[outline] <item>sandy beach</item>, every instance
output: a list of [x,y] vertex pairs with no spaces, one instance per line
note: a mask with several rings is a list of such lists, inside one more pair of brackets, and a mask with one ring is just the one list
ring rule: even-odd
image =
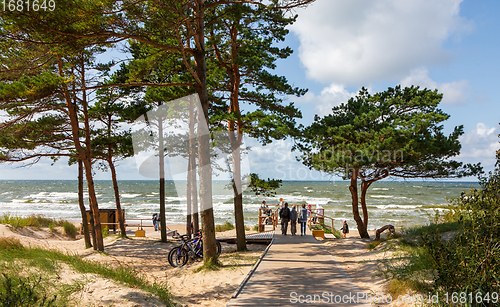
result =
[[[361,292],[368,293],[374,296],[381,296],[388,297],[387,289],[388,283],[383,277],[375,276],[378,273],[377,268],[377,261],[391,256],[391,252],[388,252],[379,247],[372,250],[367,249],[367,245],[376,237],[371,233],[371,239],[361,239],[357,230],[351,230],[346,239],[328,239],[320,241],[327,250],[339,264],[349,275],[355,284],[357,285]],[[415,305],[402,302],[398,302],[395,296],[390,304],[376,304],[376,306],[399,307],[409,307]],[[381,238],[387,237],[387,233],[382,233]]]
[[[57,233],[50,233],[48,229],[42,229],[24,228],[12,231],[7,225],[0,225],[0,236],[17,238],[24,246],[39,247],[56,250],[66,253],[81,255],[85,260],[95,261],[113,266],[124,266],[133,269],[146,276],[149,282],[168,282],[170,290],[179,306],[225,306],[230,299],[231,295],[247,274],[266,246],[261,244],[248,244],[249,252],[239,253],[234,253],[236,246],[222,243],[222,253],[220,260],[224,266],[219,271],[203,271],[195,273],[195,269],[202,265],[201,261],[189,263],[181,268],[174,268],[169,265],[167,258],[168,253],[172,247],[179,244],[175,242],[163,243],[159,242],[160,234],[151,230],[147,230],[146,237],[142,238],[131,237],[125,240],[112,235],[104,239],[105,247],[105,253],[97,253],[92,249],[85,249],[83,239],[72,240],[61,234],[62,230]],[[83,290],[75,294],[77,306],[164,306],[159,300],[152,298],[151,294],[90,274],[82,274],[74,272],[68,268],[59,274],[65,276],[64,280],[86,280],[86,284]],[[217,237],[229,237],[234,235],[234,231],[217,233]],[[169,225],[169,229],[176,229],[183,233],[184,225]]]
[[[235,245],[222,243],[222,254],[220,259],[224,266],[218,271],[202,271],[195,274],[195,269],[202,265],[201,261],[189,263],[181,268],[173,268],[168,264],[167,255],[176,242],[160,243],[160,233],[149,228],[143,238],[134,237],[132,233],[125,239],[112,235],[105,238],[105,253],[97,253],[90,249],[85,249],[83,239],[72,240],[61,234],[62,230],[51,234],[48,229],[23,228],[12,231],[9,226],[0,225],[0,236],[17,238],[24,246],[39,247],[56,250],[66,253],[81,255],[84,259],[114,266],[123,266],[131,268],[144,275],[151,282],[167,282],[170,290],[179,306],[225,306],[229,301],[232,294],[248,273],[253,265],[266,247],[262,244],[248,244],[249,252],[235,253]],[[374,277],[377,267],[377,260],[389,255],[380,249],[369,250],[365,247],[370,240],[360,239],[355,229],[344,239],[327,239],[319,241],[349,275],[362,292],[385,295],[387,283],[382,277]],[[147,293],[92,274],[81,274],[66,268],[63,275],[65,280],[85,280],[86,284],[82,291],[74,294],[78,306],[145,306],[162,306],[161,302]],[[217,233],[217,237],[235,237],[235,230]],[[170,229],[184,233],[185,225],[169,225]],[[394,302],[383,306],[407,306]]]

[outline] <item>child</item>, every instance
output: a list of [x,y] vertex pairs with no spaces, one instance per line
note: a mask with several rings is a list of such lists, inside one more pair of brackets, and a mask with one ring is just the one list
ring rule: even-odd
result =
[[343,238],[346,238],[347,233],[349,233],[349,228],[347,223],[345,219],[343,222],[343,224],[342,228],[339,229],[342,230],[343,236]]

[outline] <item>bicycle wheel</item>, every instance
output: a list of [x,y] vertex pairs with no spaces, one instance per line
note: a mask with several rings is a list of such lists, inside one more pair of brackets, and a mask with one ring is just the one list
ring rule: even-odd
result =
[[[217,254],[220,255],[221,253],[221,243],[217,240],[216,239]],[[203,244],[200,240],[200,246],[199,244],[200,252],[201,252],[200,255],[202,258],[203,254]]]
[[169,253],[168,258],[169,264],[173,267],[181,267],[185,265],[187,263],[188,259],[188,252],[181,246],[177,246],[179,247],[174,247]]
[[216,239],[217,253],[219,256],[221,253],[221,248],[222,250],[221,246],[221,243],[217,240]]

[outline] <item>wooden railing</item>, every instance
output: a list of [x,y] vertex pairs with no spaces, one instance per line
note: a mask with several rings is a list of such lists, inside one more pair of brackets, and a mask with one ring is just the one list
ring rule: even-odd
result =
[[[308,218],[309,229],[313,225],[320,224],[318,225],[323,225],[324,227],[331,228],[331,229],[333,233],[335,219],[332,218],[324,215],[318,215],[318,213],[312,211],[317,211],[322,210],[324,213],[324,209],[310,209],[311,213]],[[328,220],[331,221],[327,224],[324,220]]]
[[[272,208],[259,208],[258,225],[258,231],[261,232],[265,231],[265,225],[270,225],[265,222],[269,219],[271,219],[273,228],[274,231],[277,226],[279,214],[279,209],[275,209],[274,213]],[[269,214],[265,213],[267,212],[271,212]]]
[[[125,227],[137,227],[137,230],[143,230],[143,227],[154,227],[154,226],[151,219],[125,219]],[[119,224],[120,223],[101,223],[101,225],[112,225],[119,226]],[[150,226],[149,223],[146,225],[143,224],[143,221],[147,221],[152,222]],[[140,221],[136,223],[129,223],[129,221]],[[167,226],[166,225],[166,230],[171,231],[171,229]],[[83,227],[80,227],[81,231],[82,235],[83,233]],[[119,227],[115,228],[119,231]],[[81,226],[84,224],[80,222]],[[112,231],[116,232],[116,229]],[[89,225],[89,230],[90,228],[90,223]]]

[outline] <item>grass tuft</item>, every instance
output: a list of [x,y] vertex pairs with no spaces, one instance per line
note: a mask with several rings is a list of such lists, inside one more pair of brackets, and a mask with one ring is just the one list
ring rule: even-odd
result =
[[416,226],[405,230],[405,234],[410,237],[414,237],[421,236],[427,234],[439,234],[451,231],[455,231],[460,230],[460,226],[457,220],[454,222],[446,222],[437,224],[433,223],[429,225],[421,226]]
[[367,249],[371,250],[375,248],[382,243],[390,240],[397,239],[402,237],[402,235],[398,233],[393,234],[395,235],[390,235],[384,238],[378,239],[380,240],[375,240],[367,244]]
[[65,263],[70,266],[74,270],[83,273],[97,274],[103,277],[126,284],[130,286],[139,288],[159,296],[159,297],[166,305],[171,305],[171,297],[168,291],[166,284],[149,284],[145,276],[138,274],[137,272],[126,267],[112,267],[108,265],[95,262],[86,261],[77,255],[71,255],[51,250],[47,250],[40,248],[34,248],[24,247],[18,240],[11,238],[0,238],[0,263],[6,263],[21,262],[31,267],[35,267],[45,272],[53,272],[57,269],[58,263]]
[[226,221],[226,223],[222,225],[216,225],[215,227],[215,231],[217,232],[221,232],[231,230],[235,228],[235,226],[228,221]]
[[62,226],[64,221],[59,219],[50,218],[43,215],[37,215],[33,214],[29,216],[24,217],[20,216],[14,216],[7,213],[0,217],[0,224],[7,224],[11,225],[15,229],[24,227],[28,227],[28,226],[37,228],[42,227],[51,227],[51,223],[54,225],[52,227],[58,226]]
[[9,237],[5,238],[0,238],[0,251],[3,250],[9,251],[13,250],[17,250],[20,251],[24,250],[24,246],[22,245],[18,239],[17,239]]
[[211,259],[211,260],[204,262],[205,263],[201,266],[195,269],[194,272],[197,273],[201,271],[217,271],[221,269],[222,265],[223,264],[219,262],[218,259]]
[[63,222],[62,226],[64,229],[64,233],[68,236],[74,239],[75,239],[78,232],[78,230],[74,224],[67,221]]
[[50,298],[44,293],[44,290],[40,284],[42,280],[42,277],[36,278],[31,277],[25,278],[21,278],[14,276],[10,276],[4,273],[3,272],[3,277],[0,281],[0,306],[54,306],[57,298],[57,296]]

